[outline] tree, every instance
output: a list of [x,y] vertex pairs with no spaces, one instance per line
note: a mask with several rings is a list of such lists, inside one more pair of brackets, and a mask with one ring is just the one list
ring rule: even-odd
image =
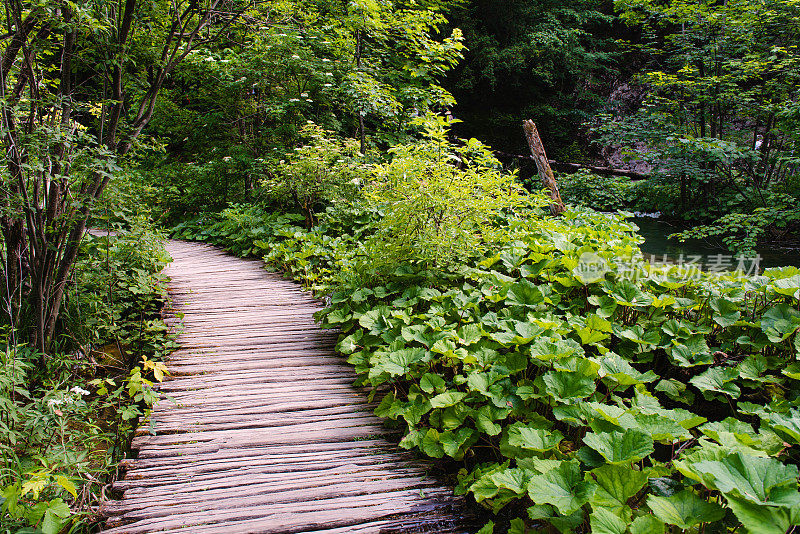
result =
[[188,56],[177,69],[167,99],[162,100],[148,131],[167,141],[168,172],[162,161],[153,161],[152,177],[172,185],[165,211],[174,217],[207,209],[222,209],[226,203],[263,198],[263,190],[248,191],[260,183],[276,184],[281,178],[280,160],[293,160],[293,148],[302,144],[300,130],[310,121],[343,138],[359,138],[362,153],[372,147],[386,147],[406,140],[412,131],[411,120],[432,110],[441,111],[453,104],[452,96],[438,84],[438,79],[460,59],[464,46],[458,31],[439,34],[444,25],[443,6],[450,2],[390,2],[384,0],[351,2],[307,1],[272,3],[261,7],[260,21],[253,21],[210,50]]
[[[765,205],[767,201],[766,190],[787,178],[796,164],[800,140],[796,126],[800,110],[800,52],[796,44],[800,35],[800,6],[793,0],[766,0],[755,2],[744,0],[704,1],[672,0],[668,2],[645,0],[621,0],[615,3],[625,21],[643,28],[644,38],[640,51],[651,60],[639,79],[647,91],[646,99],[636,114],[610,119],[602,129],[606,141],[627,147],[633,157],[649,160],[665,183],[679,188],[680,210],[701,218],[712,215],[721,193],[731,193],[748,202]],[[731,206],[719,206],[725,212]]]
[[0,222],[4,244],[2,281],[3,313],[10,324],[25,331],[35,347],[44,353],[52,341],[61,303],[93,204],[119,169],[120,159],[130,153],[152,116],[161,91],[168,77],[188,54],[226,32],[248,6],[232,0],[161,0],[146,3],[139,0],[102,0],[31,2],[3,0],[5,33],[2,44],[0,119],[6,163],[2,178],[2,215]]
[[617,71],[613,8],[609,0],[578,0],[567,2],[552,0],[471,0],[452,12],[451,23],[463,29],[468,49],[463,62],[451,72],[444,85],[452,92],[458,102],[454,113],[465,122],[455,127],[456,134],[484,139],[496,148],[522,154],[525,148],[524,139],[519,134],[519,122],[525,118],[532,118],[538,125],[557,159],[574,143],[583,123],[602,107],[605,94]]

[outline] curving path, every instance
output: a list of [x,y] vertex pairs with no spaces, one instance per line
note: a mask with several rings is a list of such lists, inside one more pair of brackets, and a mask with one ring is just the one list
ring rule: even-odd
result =
[[155,406],[150,424],[140,428],[133,442],[139,458],[126,461],[127,475],[113,487],[124,492],[121,500],[104,502],[100,512],[108,519],[106,534],[162,532],[189,533],[450,533],[471,531],[462,501],[426,472],[429,465],[382,438],[388,433],[375,416],[365,394],[352,386],[354,371],[333,351],[336,333],[317,328],[311,315],[321,306],[297,285],[264,271],[260,261],[238,259],[207,245],[173,241],[167,247],[175,261],[167,268],[175,316],[184,318],[179,348],[167,362],[172,375],[159,388],[166,397]]

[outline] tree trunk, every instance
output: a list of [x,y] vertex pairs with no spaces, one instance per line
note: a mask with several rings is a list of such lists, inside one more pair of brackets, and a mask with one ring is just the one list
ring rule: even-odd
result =
[[552,201],[550,205],[550,211],[552,215],[557,216],[564,212],[566,208],[560,196],[557,184],[542,142],[535,124],[532,120],[527,120],[523,122],[523,127],[531,152],[536,164],[539,176],[541,179],[544,187],[549,190],[549,195]]

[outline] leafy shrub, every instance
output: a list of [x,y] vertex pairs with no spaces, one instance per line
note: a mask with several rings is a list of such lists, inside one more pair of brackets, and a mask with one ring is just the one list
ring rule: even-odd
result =
[[473,138],[455,146],[448,141],[447,121],[439,117],[428,116],[418,121],[425,129],[424,139],[413,144],[396,146],[390,151],[393,156],[391,161],[376,168],[375,175],[365,193],[366,197],[384,209],[384,216],[379,222],[375,237],[368,244],[368,262],[374,266],[387,265],[391,267],[401,262],[418,261],[428,264],[444,264],[472,249],[481,243],[481,234],[492,230],[491,220],[504,210],[521,203],[520,188],[514,180],[514,175],[505,172],[487,147]]
[[763,207],[757,207],[751,212],[739,212],[729,213],[718,218],[709,224],[696,226],[688,230],[669,236],[684,241],[688,239],[696,239],[719,238],[729,250],[742,253],[754,253],[756,246],[774,236],[800,235],[800,208],[796,197],[783,193],[770,194]]
[[572,174],[559,176],[558,180],[560,193],[567,203],[589,207],[601,211],[613,211],[634,208],[638,195],[637,184],[626,177],[598,175],[582,169]]
[[96,520],[88,508],[100,500],[104,486],[113,479],[117,462],[128,452],[128,441],[140,418],[144,418],[157,398],[151,384],[162,379],[167,369],[159,359],[175,346],[158,314],[167,296],[160,272],[169,259],[160,236],[142,219],[134,219],[130,230],[85,237],[74,273],[74,283],[66,295],[67,301],[60,320],[60,353],[41,355],[18,341],[13,330],[4,331],[0,349],[0,528],[16,529],[27,525],[47,534],[56,534],[71,525],[70,531],[91,528],[86,524]]
[[316,212],[327,203],[341,199],[354,197],[366,170],[362,162],[358,149],[358,141],[351,139],[340,140],[313,123],[309,123],[300,130],[301,135],[309,140],[308,144],[295,149],[295,153],[286,161],[281,161],[276,173],[267,177],[263,184],[271,197],[294,205],[295,209],[304,215],[307,229],[314,225]]

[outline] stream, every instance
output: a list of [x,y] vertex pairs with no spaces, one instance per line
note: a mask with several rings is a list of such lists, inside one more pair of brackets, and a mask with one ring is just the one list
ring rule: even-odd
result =
[[[707,271],[710,266],[729,267],[725,270],[737,267],[738,261],[735,254],[724,248],[704,240],[691,240],[683,243],[666,238],[671,234],[683,230],[679,226],[660,219],[644,216],[631,219],[640,229],[639,233],[646,240],[639,246],[645,255],[654,256],[656,261],[664,261],[666,254],[666,260],[675,263],[682,261],[700,263]],[[800,266],[800,249],[794,248],[770,248],[762,247],[757,250],[759,257],[757,264],[759,270],[772,267],[791,266]],[[748,262],[747,269],[752,265]]]

